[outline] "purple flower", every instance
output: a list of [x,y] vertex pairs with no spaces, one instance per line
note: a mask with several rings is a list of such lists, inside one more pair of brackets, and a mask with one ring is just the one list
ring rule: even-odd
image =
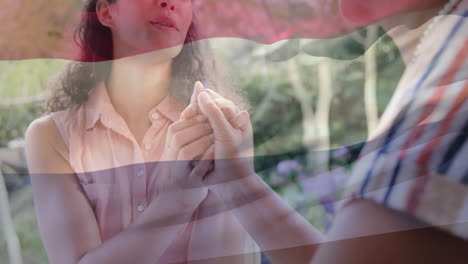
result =
[[344,167],[338,167],[331,171],[330,173],[333,178],[335,182],[337,187],[340,188],[344,186],[347,182],[349,178],[349,175],[346,171]]
[[320,202],[327,213],[333,215],[335,212],[335,201],[333,199],[327,198],[322,198],[324,199],[319,199]]
[[319,199],[329,199],[337,194],[338,189],[342,187],[346,183],[348,176],[344,168],[340,167],[332,171],[322,173],[315,176],[309,177],[311,176],[302,175],[299,177],[304,193],[312,193]]
[[277,174],[278,173],[273,173],[271,176],[271,184],[275,186],[279,186],[286,185],[288,182],[288,180],[286,176]]
[[330,173],[326,172],[310,177],[301,177],[300,181],[304,192],[307,193],[312,193],[319,199],[328,197],[334,193],[335,193],[336,189],[335,183],[332,177],[328,174]]
[[276,170],[279,175],[288,176],[292,174],[293,173],[301,171],[303,167],[298,161],[292,160],[283,160],[285,161],[281,161],[277,166]]
[[333,155],[332,153],[334,159],[346,159],[350,158],[351,153],[350,152],[348,148],[344,146],[342,146],[333,151]]

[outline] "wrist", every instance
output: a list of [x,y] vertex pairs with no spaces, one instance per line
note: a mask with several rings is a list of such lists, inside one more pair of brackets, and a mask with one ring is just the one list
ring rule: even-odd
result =
[[186,212],[190,213],[194,211],[201,203],[207,196],[208,190],[206,187],[196,187],[198,188],[193,188],[174,191],[166,191],[159,193],[157,199],[159,203],[166,204],[172,211],[179,212]]
[[259,176],[254,173],[247,176],[241,177],[231,181],[210,186],[210,189],[218,195],[230,209],[241,207],[248,204],[256,201],[270,195],[273,191]]

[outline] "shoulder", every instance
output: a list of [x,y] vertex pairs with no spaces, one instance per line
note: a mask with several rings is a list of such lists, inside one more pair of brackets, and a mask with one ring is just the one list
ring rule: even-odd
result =
[[56,123],[53,118],[53,114],[49,114],[36,119],[28,126],[25,134],[26,152],[35,155],[60,155],[64,159],[68,161],[68,149],[57,127]]
[[25,138],[30,141],[34,140],[45,141],[43,142],[54,143],[51,141],[55,141],[56,137],[59,133],[52,116],[52,114],[48,114],[48,115],[40,117],[31,122],[26,131]]

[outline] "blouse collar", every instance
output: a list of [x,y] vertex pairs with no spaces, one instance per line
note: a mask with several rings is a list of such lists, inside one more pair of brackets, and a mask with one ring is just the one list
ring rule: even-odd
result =
[[[100,81],[92,90],[89,98],[85,105],[86,121],[86,128],[89,129],[93,128],[96,124],[98,120],[105,124],[108,122],[115,122],[119,119],[121,119],[120,115],[116,112],[109,98],[105,83],[104,81]],[[161,116],[161,115],[173,122],[177,121],[185,107],[182,103],[171,95],[167,95],[161,102],[149,111],[148,117],[151,122],[154,122],[154,115]]]

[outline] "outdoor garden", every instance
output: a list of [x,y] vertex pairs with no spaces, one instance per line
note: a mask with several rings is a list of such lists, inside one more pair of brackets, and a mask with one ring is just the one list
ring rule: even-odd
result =
[[[404,68],[399,52],[390,38],[377,26],[370,26],[356,31],[344,37],[320,40],[291,38],[268,45],[240,38],[216,38],[205,40],[212,46],[219,68],[226,74],[227,80],[242,89],[250,104],[250,113],[254,129],[255,167],[258,174],[293,207],[315,226],[324,231],[329,227],[338,207],[340,196],[350,175],[352,168],[367,137],[375,128],[378,120],[390,99]],[[31,5],[15,14],[0,12],[0,23],[14,18],[17,22],[11,28],[0,26],[2,37],[0,41],[0,135],[0,263],[46,264],[47,257],[41,242],[36,220],[30,182],[24,154],[24,133],[30,122],[43,113],[43,104],[50,92],[49,82],[71,61],[48,57],[46,48],[60,51],[59,40],[66,37],[60,33],[71,12],[79,7],[78,2],[51,0],[40,6]],[[38,32],[31,26],[35,23],[44,23],[46,32]],[[15,60],[18,51],[24,52],[25,59]],[[9,41],[19,43],[20,47],[8,45]],[[20,41],[36,37],[35,41]],[[51,5],[61,10],[52,10]]]

